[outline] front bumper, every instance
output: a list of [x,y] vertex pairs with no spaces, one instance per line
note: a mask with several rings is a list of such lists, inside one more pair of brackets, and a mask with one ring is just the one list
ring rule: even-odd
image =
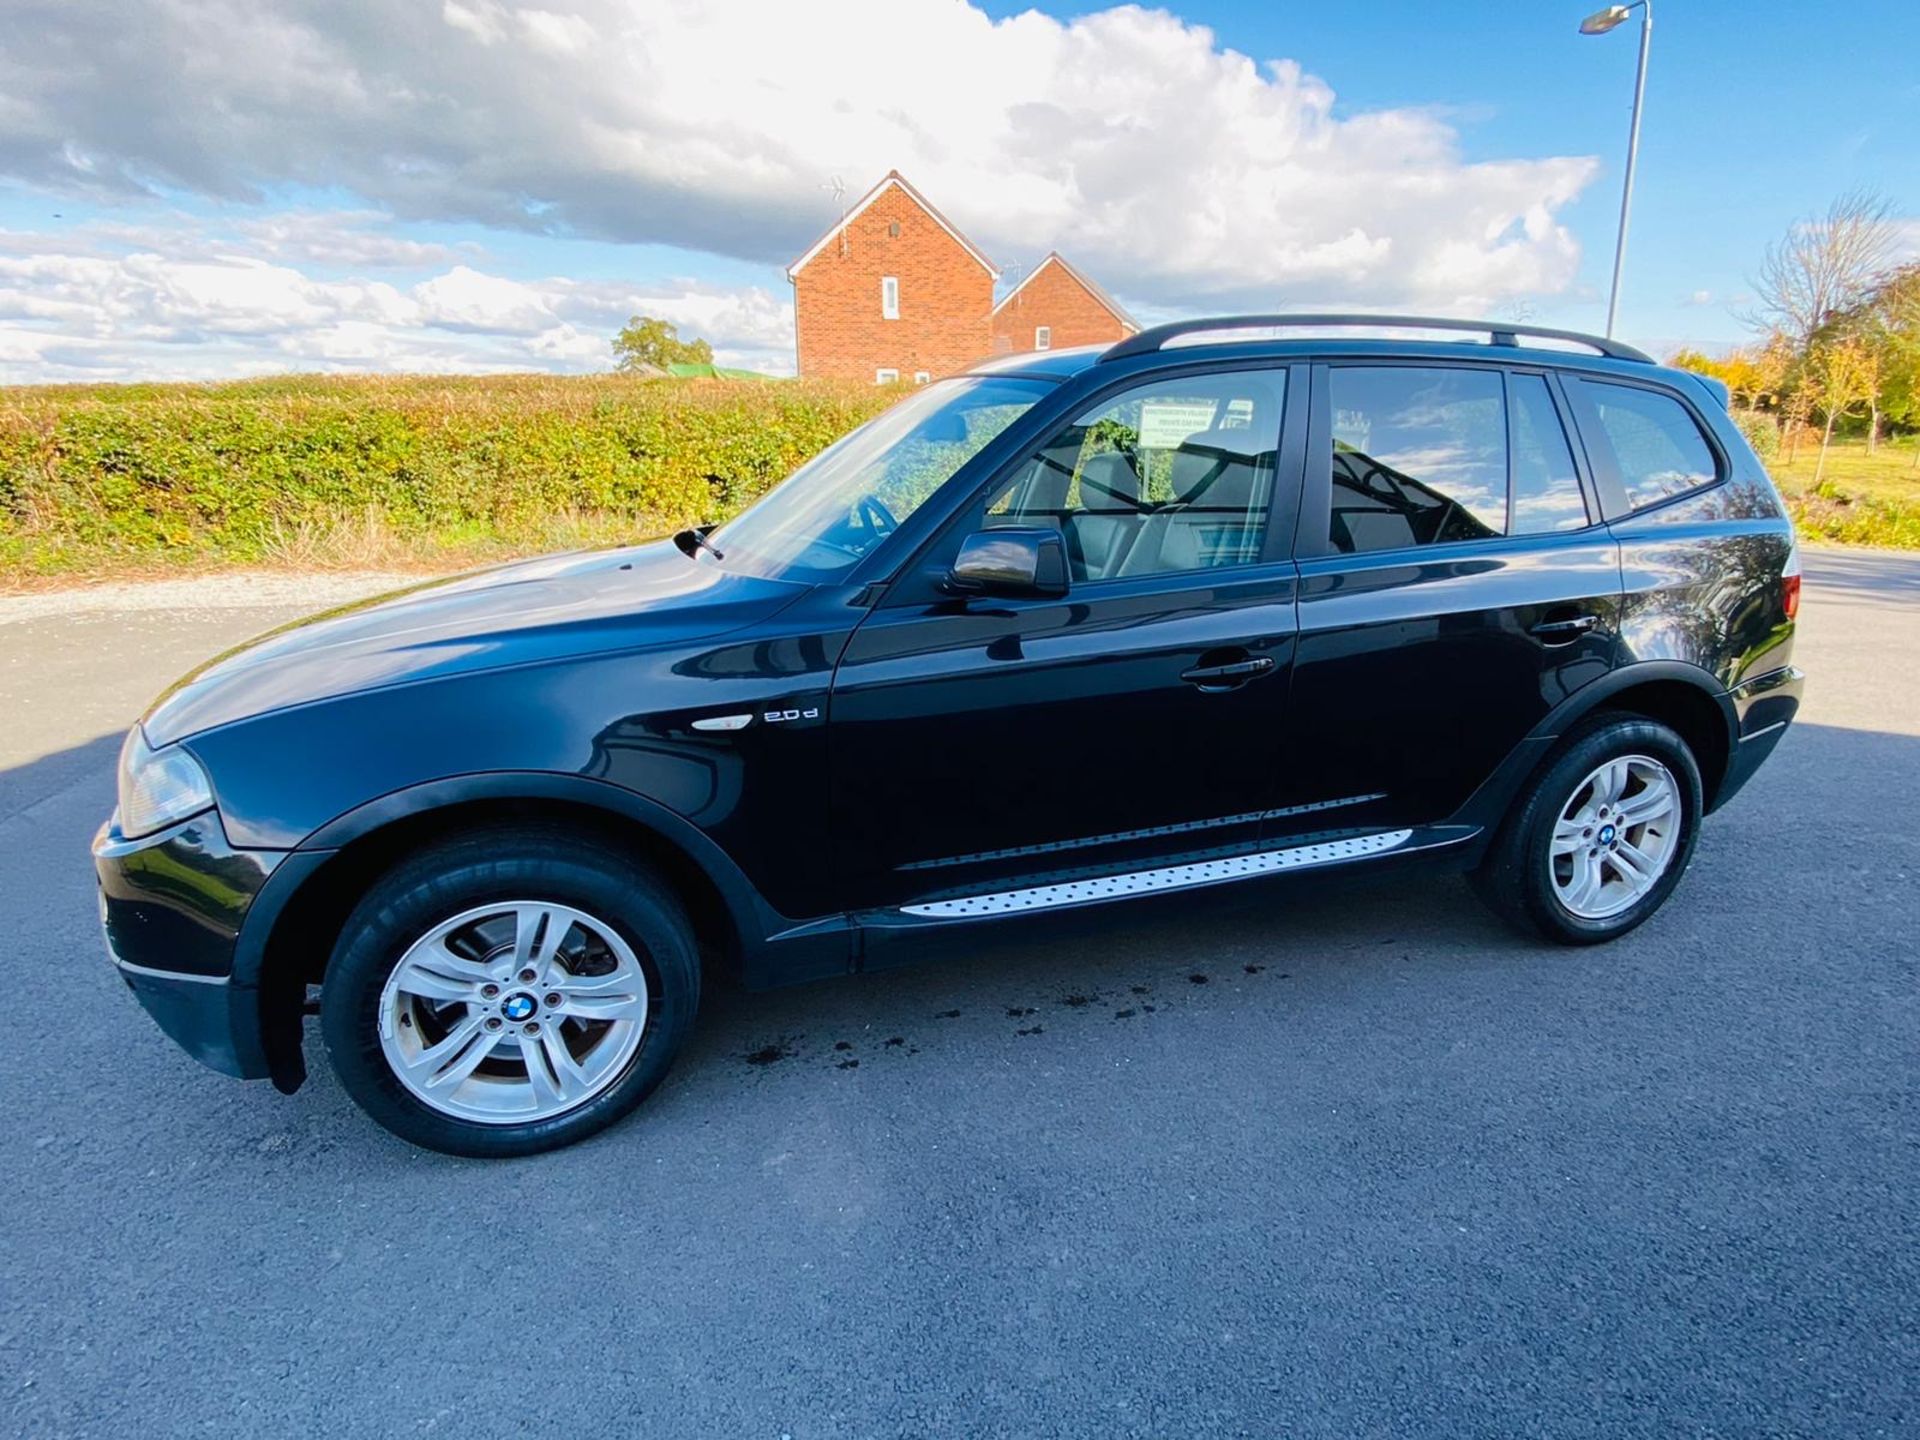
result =
[[163,1031],[197,1059],[218,1072],[240,1078],[278,1078],[268,1052],[259,993],[258,944],[248,945],[272,922],[260,903],[288,857],[279,852],[237,850],[229,844],[216,812],[207,812],[151,836],[131,841],[119,835],[112,819],[97,833],[92,847],[107,951],[126,984]]
[[1715,796],[1713,808],[1718,810],[1744,786],[1779,742],[1800,706],[1806,675],[1796,667],[1785,666],[1744,682],[1730,692],[1738,723],[1738,734],[1724,778]]
[[258,991],[234,986],[229,978],[188,975],[149,970],[115,958],[115,964],[131,992],[163,1031],[192,1056],[216,1072],[242,1079],[268,1078],[272,1073],[262,1041]]

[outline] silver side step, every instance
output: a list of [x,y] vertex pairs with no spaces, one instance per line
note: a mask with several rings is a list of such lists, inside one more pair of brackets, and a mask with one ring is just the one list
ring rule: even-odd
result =
[[946,918],[989,915],[1049,908],[1220,883],[1362,857],[1395,849],[1410,840],[1413,831],[1403,829],[1221,859],[900,907],[901,913],[922,917]]

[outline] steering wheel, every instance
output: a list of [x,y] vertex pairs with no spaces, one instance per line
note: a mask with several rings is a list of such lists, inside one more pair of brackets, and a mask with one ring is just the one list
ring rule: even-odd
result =
[[[865,494],[852,504],[852,514],[835,523],[832,533],[815,537],[809,542],[809,546],[856,560],[863,558],[881,540],[898,528],[898,521],[882,502],[873,494]],[[854,528],[854,515],[858,517],[865,531]]]
[[857,507],[876,541],[898,529],[898,522],[882,501],[875,494],[867,493],[857,503]]

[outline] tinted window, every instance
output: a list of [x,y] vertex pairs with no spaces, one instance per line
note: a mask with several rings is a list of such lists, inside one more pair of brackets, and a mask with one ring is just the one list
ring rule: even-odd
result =
[[1514,373],[1508,377],[1512,447],[1512,492],[1508,530],[1514,534],[1531,534],[1581,528],[1589,521],[1567,437],[1543,376]]
[[1330,373],[1332,420],[1332,508],[1328,534],[1335,549],[1350,553],[1492,537],[1504,533],[1507,496],[1507,440],[1502,378],[1498,371],[1464,368],[1335,366]]
[[1257,560],[1271,496],[1286,377],[1283,369],[1164,378],[1135,388],[1080,415],[1039,449],[988,506],[987,525],[1057,525],[1065,537],[1072,580],[1085,581],[1220,567]]
[[1716,459],[1687,408],[1670,396],[1637,387],[1590,381],[1574,381],[1594,406],[1603,437],[1612,450],[1630,505],[1637,510],[1717,481]]

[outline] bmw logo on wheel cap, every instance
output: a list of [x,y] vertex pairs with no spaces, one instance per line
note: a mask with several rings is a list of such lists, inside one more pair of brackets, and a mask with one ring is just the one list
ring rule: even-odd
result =
[[1600,842],[1604,845],[1612,845],[1616,837],[1616,828],[1611,824],[1607,824],[1600,829],[1599,836]]
[[502,1005],[502,1013],[508,1020],[517,1022],[526,1020],[533,1015],[537,1007],[533,997],[525,993],[516,993],[507,997]]

